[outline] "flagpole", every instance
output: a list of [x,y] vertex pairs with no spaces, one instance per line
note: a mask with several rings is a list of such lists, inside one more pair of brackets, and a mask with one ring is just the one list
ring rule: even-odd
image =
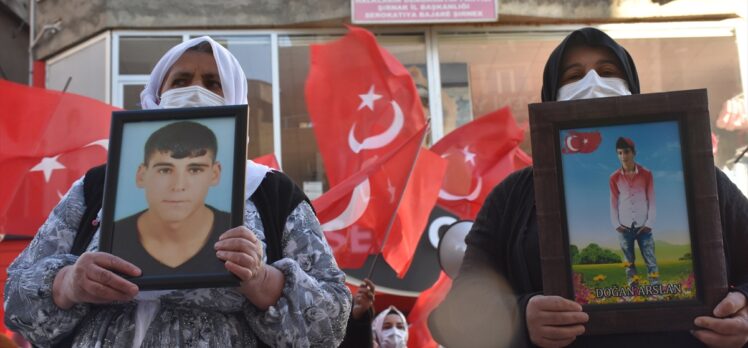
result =
[[406,185],[400,193],[396,204],[396,208],[393,213],[388,223],[385,234],[383,238],[380,246],[371,265],[366,277],[367,279],[371,279],[373,272],[389,236],[399,209],[404,194],[410,182],[411,176],[421,151],[421,147],[425,138],[428,133],[428,129],[430,126],[430,118],[426,120],[425,130],[421,138],[417,151],[406,178]]

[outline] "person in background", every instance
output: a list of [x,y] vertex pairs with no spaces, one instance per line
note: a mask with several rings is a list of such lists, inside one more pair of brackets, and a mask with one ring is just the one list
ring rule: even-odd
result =
[[374,343],[375,347],[384,348],[407,348],[408,336],[408,325],[405,315],[392,305],[378,314],[375,318],[372,324],[371,329],[374,335]]

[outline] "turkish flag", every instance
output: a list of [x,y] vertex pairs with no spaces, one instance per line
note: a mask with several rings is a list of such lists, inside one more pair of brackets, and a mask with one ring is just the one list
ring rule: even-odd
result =
[[[427,127],[423,128],[397,147],[391,150],[325,193],[313,202],[327,239],[340,266],[344,268],[361,268],[368,255],[382,252],[386,262],[402,277],[407,270],[436,199],[446,166],[445,162],[437,155],[420,147]],[[389,228],[390,235],[386,236]]]
[[602,140],[601,134],[597,131],[583,132],[573,131],[569,131],[564,138],[564,141],[562,149],[562,154],[587,153],[594,152],[599,146]]
[[360,170],[368,163],[377,159],[408,139],[425,125],[423,110],[417,90],[407,69],[388,52],[378,45],[373,34],[361,28],[349,26],[349,32],[342,38],[331,43],[311,46],[311,65],[305,88],[307,106],[330,186],[334,186]]
[[444,272],[441,272],[439,277],[432,287],[422,292],[421,293],[408,316],[407,320],[409,324],[409,335],[408,346],[412,347],[435,348],[439,346],[432,337],[428,325],[428,319],[430,314],[444,299],[448,293],[451,287],[452,281]]
[[478,118],[462,126],[448,134],[431,147],[431,150],[439,154],[448,161],[448,166],[439,196],[438,204],[461,219],[474,220],[485,199],[493,188],[512,172],[531,164],[531,158],[518,147],[524,136],[524,131],[517,126],[509,108],[507,107]]
[[264,165],[276,170],[280,171],[280,166],[274,154],[268,154],[252,159],[253,162]]
[[74,181],[81,177],[91,167],[106,162],[111,112],[118,109],[95,100],[73,94],[30,87],[0,80],[0,109],[4,110],[0,117],[0,165],[3,171],[3,179],[0,183],[0,234],[33,236],[52,210]]

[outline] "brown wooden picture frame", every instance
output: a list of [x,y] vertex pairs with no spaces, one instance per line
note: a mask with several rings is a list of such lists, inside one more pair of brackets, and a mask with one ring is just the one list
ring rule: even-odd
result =
[[696,295],[694,300],[662,302],[603,304],[583,305],[584,311],[590,315],[585,334],[598,334],[686,330],[693,328],[693,318],[702,315],[710,315],[714,307],[727,293],[727,279],[710,132],[707,96],[706,89],[558,102],[537,103],[529,105],[533,155],[535,195],[538,221],[541,262],[544,294],[574,299],[568,226],[562,170],[560,133],[562,129],[646,123],[654,120],[677,121],[680,135],[683,174],[693,257],[693,270],[696,282]]

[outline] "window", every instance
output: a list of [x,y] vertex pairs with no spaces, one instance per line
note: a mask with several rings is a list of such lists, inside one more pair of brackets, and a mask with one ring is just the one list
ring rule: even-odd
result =
[[172,47],[182,42],[182,36],[136,36],[130,37],[124,36],[119,38],[119,73],[129,75],[148,75],[160,57]]
[[531,33],[516,34],[494,33],[438,33],[438,49],[440,62],[444,132],[446,134],[475,118],[485,115],[506,106],[510,107],[511,111],[519,126],[525,130],[525,138],[520,147],[528,153],[532,153],[530,147],[528,104],[540,102],[540,93],[542,86],[542,72],[547,59],[553,49],[562,40],[566,33],[536,35]]
[[264,155],[274,153],[273,136],[272,61],[270,38],[268,35],[254,36],[240,36],[211,36],[218,42],[225,47],[237,58],[247,78],[249,114],[248,125],[249,142],[247,150],[247,158],[254,158]]

